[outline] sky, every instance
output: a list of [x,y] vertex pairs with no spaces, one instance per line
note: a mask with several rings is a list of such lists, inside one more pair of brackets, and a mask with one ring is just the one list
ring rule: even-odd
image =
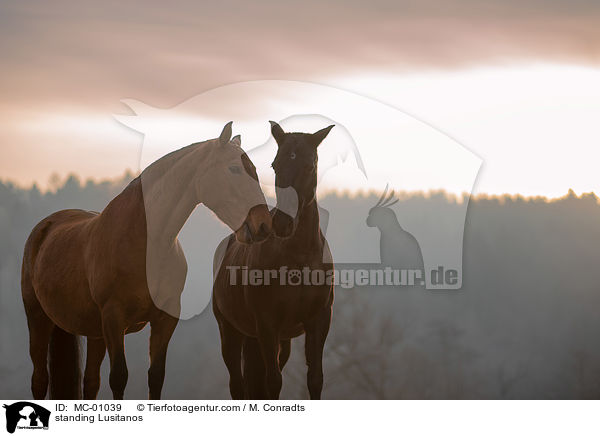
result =
[[[131,98],[155,108],[175,108],[189,99],[211,89],[250,80],[294,80],[329,86],[388,104],[443,133],[480,158],[482,163],[474,188],[475,193],[561,196],[571,188],[578,193],[600,190],[597,167],[600,138],[600,3],[595,0],[451,1],[442,0],[408,1],[257,2],[229,1],[211,2],[171,1],[168,6],[155,0],[137,4],[123,1],[90,2],[56,1],[3,2],[0,6],[0,94],[0,178],[28,187],[34,182],[44,188],[53,173],[63,177],[70,173],[97,179],[120,176],[127,169],[138,171],[143,137],[119,123],[114,116],[133,113],[122,101]],[[387,138],[374,137],[373,148],[385,156],[392,146]],[[442,182],[436,187],[453,190]]]

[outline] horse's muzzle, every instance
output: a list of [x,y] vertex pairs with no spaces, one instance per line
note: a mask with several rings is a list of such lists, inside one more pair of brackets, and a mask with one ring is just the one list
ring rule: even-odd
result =
[[235,233],[237,240],[243,243],[254,243],[263,241],[271,234],[272,226],[271,216],[266,205],[256,205],[250,210],[246,219],[241,227]]
[[295,230],[297,222],[296,220],[287,214],[278,210],[274,213],[272,224],[275,235],[280,238],[288,238],[292,236]]

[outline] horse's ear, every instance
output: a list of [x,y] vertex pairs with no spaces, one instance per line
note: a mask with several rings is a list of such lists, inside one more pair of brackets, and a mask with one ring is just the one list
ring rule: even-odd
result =
[[219,137],[219,143],[222,145],[229,143],[232,133],[232,125],[233,121],[229,121],[224,127]]
[[314,146],[317,147],[325,138],[329,133],[334,126],[335,125],[331,125],[327,127],[316,132],[311,135]]
[[241,137],[239,134],[235,136],[231,139],[231,142],[235,144],[239,147],[241,147]]
[[271,132],[278,145],[281,145],[282,142],[285,134],[283,130],[279,124],[273,121],[269,121],[269,122],[271,126]]

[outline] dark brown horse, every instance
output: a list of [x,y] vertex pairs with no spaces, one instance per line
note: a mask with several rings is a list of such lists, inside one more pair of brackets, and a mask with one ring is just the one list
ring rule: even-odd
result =
[[[76,210],[63,210],[49,216],[36,225],[26,242],[22,270],[22,292],[30,336],[30,353],[34,368],[31,385],[34,399],[45,399],[49,380],[52,399],[78,398],[81,392],[77,335],[87,336],[87,358],[83,384],[84,399],[96,399],[100,383],[100,367],[107,347],[110,359],[110,385],[115,399],[122,399],[128,376],[124,350],[124,334],[138,331],[151,322],[150,367],[148,373],[149,395],[151,399],[159,399],[164,381],[167,346],[178,321],[181,295],[188,267],[177,235],[197,204],[203,203],[236,232],[237,240],[248,243],[266,237],[271,228],[271,219],[252,164],[240,147],[239,137],[231,139],[231,123],[227,123],[219,138],[190,145],[167,155],[150,165],[99,213]],[[47,355],[50,355],[50,378],[47,369]]]
[[[333,280],[325,280],[322,273],[333,270],[333,263],[328,245],[320,229],[316,197],[317,175],[317,148],[327,135],[333,125],[312,134],[302,133],[285,133],[277,123],[271,122],[271,131],[278,145],[278,151],[272,166],[276,174],[277,206],[272,212],[274,234],[260,244],[242,245],[232,236],[222,242],[215,257],[215,281],[213,289],[213,309],[220,328],[222,354],[230,375],[230,392],[233,399],[252,398],[278,399],[282,384],[281,371],[290,356],[290,339],[306,333],[305,351],[308,368],[307,381],[311,400],[320,398],[323,384],[322,355],[331,320],[333,297]],[[268,284],[264,275],[260,285],[244,281],[242,267],[270,274],[275,271],[280,275],[275,278],[271,275]],[[321,278],[314,280],[313,272]],[[299,283],[298,272],[304,281]]]

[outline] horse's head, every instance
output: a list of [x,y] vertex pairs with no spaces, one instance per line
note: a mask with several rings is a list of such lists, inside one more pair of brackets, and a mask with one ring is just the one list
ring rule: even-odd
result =
[[370,209],[366,222],[367,226],[372,227],[384,228],[388,226],[388,224],[397,221],[394,211],[389,208],[399,200],[393,197],[395,193],[393,189],[386,198],[386,196],[389,185],[386,185],[384,192],[374,207]]
[[211,190],[207,191],[205,186],[201,186],[206,180],[205,176],[198,179],[197,191],[203,190],[202,201],[208,207],[226,224],[234,230],[238,241],[246,243],[259,242],[265,239],[271,232],[271,217],[262,191],[260,187],[255,167],[241,147],[241,140],[239,135],[231,139],[232,129],[232,122],[228,122],[224,128],[219,138],[214,139],[211,144],[210,163],[207,167],[205,175],[210,181]]
[[275,174],[275,181],[277,197],[277,209],[273,217],[273,229],[278,237],[290,237],[296,229],[300,210],[306,205],[315,200],[317,180],[317,148],[334,126],[331,125],[314,133],[286,133],[277,122],[270,121],[272,134],[277,143],[278,149],[276,156],[272,164]]

